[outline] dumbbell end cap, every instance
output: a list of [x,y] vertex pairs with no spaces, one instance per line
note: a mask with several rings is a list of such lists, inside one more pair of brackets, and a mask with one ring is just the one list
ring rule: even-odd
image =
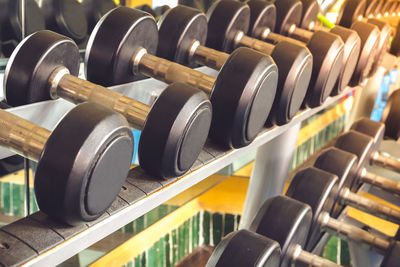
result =
[[65,67],[73,75],[78,75],[80,59],[79,50],[75,43],[71,39],[48,30],[45,30],[34,33],[23,40],[17,47],[12,54],[6,67],[4,79],[4,94],[9,105],[16,106],[48,100],[50,99],[49,87],[49,77],[58,67]]
[[141,137],[139,145],[139,161],[141,166],[146,172],[159,178],[164,179],[179,176],[188,171],[199,155],[204,145],[207,138],[211,122],[212,112],[211,104],[204,93],[192,87],[182,83],[175,83],[168,86],[160,95],[153,106],[147,118]]
[[113,202],[125,181],[130,167],[133,153],[133,136],[126,119],[119,114],[94,103],[83,103],[72,109],[60,122],[49,137],[38,163],[35,179],[35,192],[40,209],[50,216],[65,223],[72,225],[94,220],[103,214]]

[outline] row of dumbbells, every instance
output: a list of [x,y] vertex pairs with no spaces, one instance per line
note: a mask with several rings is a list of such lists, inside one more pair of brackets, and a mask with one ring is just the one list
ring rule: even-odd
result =
[[[71,224],[92,220],[100,216],[112,202],[124,183],[130,164],[133,142],[128,126],[142,130],[138,151],[140,164],[146,172],[161,179],[178,176],[188,171],[198,156],[208,136],[212,142],[224,147],[239,148],[250,144],[264,127],[284,124],[297,114],[301,107],[317,107],[334,91],[337,95],[351,79],[355,85],[371,74],[369,66],[375,62],[375,49],[370,50],[370,42],[379,42],[379,31],[377,27],[363,22],[356,22],[363,36],[368,35],[366,43],[353,31],[339,26],[334,28],[349,37],[350,53],[339,36],[323,31],[312,33],[296,27],[297,23],[290,19],[280,31],[295,28],[292,33],[310,37],[307,45],[289,39],[285,36],[271,31],[274,27],[257,22],[271,21],[265,10],[279,10],[265,1],[251,0],[248,5],[234,1],[218,1],[209,9],[208,18],[198,10],[182,6],[168,10],[160,19],[157,25],[153,17],[142,11],[125,7],[117,7],[101,18],[89,38],[85,59],[87,81],[77,77],[80,60],[79,50],[74,40],[50,31],[39,31],[24,39],[14,51],[6,68],[4,85],[7,104],[17,106],[52,99],[61,98],[79,105],[64,118],[52,133],[2,110],[2,144],[33,160],[39,161],[35,182],[35,191],[40,209],[55,218]],[[134,81],[144,76],[152,77],[170,84],[151,107],[103,87]],[[276,38],[274,44],[262,41],[247,35],[250,24],[255,29],[262,30],[268,38]],[[188,67],[200,64],[220,70],[216,79]],[[300,2],[294,2],[294,8],[298,8]]]
[[355,243],[384,255],[381,267],[393,267],[398,266],[400,259],[400,246],[398,233],[394,238],[379,236],[352,225],[343,222],[337,219],[343,209],[347,205],[399,224],[400,220],[400,211],[357,194],[357,189],[364,183],[371,184],[396,195],[400,195],[400,183],[387,178],[366,171],[370,164],[378,163],[385,165],[389,160],[396,171],[400,172],[400,162],[389,158],[383,159],[377,150],[383,137],[384,125],[364,118],[357,121],[352,125],[351,130],[338,136],[331,147],[325,149],[318,153],[311,166],[297,172],[292,179],[285,196],[277,196],[266,201],[255,216],[248,230],[242,230],[229,234],[218,244],[208,262],[207,267],[264,266],[340,266],[309,252],[314,249],[324,232],[335,235],[345,240]]

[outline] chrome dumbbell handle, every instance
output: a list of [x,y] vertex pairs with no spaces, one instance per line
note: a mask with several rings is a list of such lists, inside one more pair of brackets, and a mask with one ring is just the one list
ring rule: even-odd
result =
[[293,263],[297,263],[295,262],[306,264],[307,266],[314,267],[336,267],[343,266],[323,258],[316,255],[303,250],[302,249],[300,245],[296,245],[294,249],[292,260]]
[[374,152],[371,156],[371,163],[372,163],[389,168],[397,172],[400,172],[400,161],[393,158],[389,157],[383,155],[378,152]]
[[195,63],[209,67],[216,70],[220,70],[229,57],[230,55],[226,53],[200,45],[199,41],[194,41],[189,51],[189,62],[194,63]]
[[386,191],[391,193],[400,195],[400,183],[394,180],[369,172],[364,168],[361,171],[359,179],[360,179],[359,183],[365,183],[373,185],[378,187]]

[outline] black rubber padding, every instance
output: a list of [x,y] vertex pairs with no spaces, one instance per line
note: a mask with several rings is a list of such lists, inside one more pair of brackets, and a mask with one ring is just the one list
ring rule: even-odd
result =
[[317,21],[317,17],[320,11],[320,7],[317,1],[315,0],[301,0],[303,6],[302,10],[302,14],[301,21],[299,25],[302,28],[311,30],[312,29],[310,26]]
[[275,32],[285,35],[288,33],[289,28],[293,25],[299,26],[301,21],[302,13],[302,2],[298,0],[280,0],[275,2],[277,14]]
[[78,43],[81,43],[86,37],[88,33],[88,26],[86,14],[83,6],[78,1],[74,0],[42,0],[41,8],[45,17],[46,29],[54,31],[67,36],[71,38]]
[[343,3],[343,4],[341,8],[340,14],[337,20],[337,24],[347,28],[350,28],[351,26],[359,17],[364,15],[366,7],[366,0],[348,0]]
[[132,71],[132,58],[137,49],[141,47],[146,49],[148,54],[155,54],[158,43],[158,33],[157,26],[153,18],[147,13],[139,10],[126,7],[117,7],[106,14],[98,23],[94,29],[89,39],[85,59],[86,75],[87,79],[93,82],[104,86],[108,86],[127,83],[144,77],[141,75],[134,75]]
[[246,230],[238,230],[240,231],[233,232],[224,237],[214,250],[205,267],[241,267],[245,266],[250,267],[275,267],[279,265],[280,259],[280,248],[277,242],[256,233]]
[[358,162],[357,171],[359,171],[361,167],[370,165],[370,156],[373,151],[374,146],[374,142],[373,138],[369,136],[353,130],[350,130],[338,136],[335,141],[334,146],[335,147],[354,154],[358,157]]
[[210,98],[213,108],[213,115],[212,124],[210,132],[210,138],[219,144],[230,147],[237,148],[248,145],[258,134],[262,129],[268,117],[275,98],[278,81],[278,69],[271,57],[265,55],[248,48],[241,47],[235,50],[230,56],[222,67],[216,80]]
[[73,108],[60,122],[51,134],[47,141],[38,164],[35,177],[35,193],[40,210],[58,220],[71,225],[78,224],[84,221],[92,221],[101,216],[114,201],[126,179],[131,163],[133,151],[133,136],[126,119],[119,114],[93,103],[84,103]]
[[190,49],[194,41],[198,41],[201,46],[204,46],[206,42],[208,26],[206,16],[198,10],[196,9],[180,5],[167,11],[158,22],[159,30],[159,41],[157,51],[157,56],[185,65],[189,65],[192,66],[189,61],[189,57]]
[[298,244],[303,248],[306,243],[307,237],[312,221],[312,212],[310,206],[301,202],[285,196],[277,196],[267,200],[258,211],[250,226],[249,230],[250,230],[276,241],[280,244],[282,252],[281,262],[281,266],[290,266],[291,260],[293,253],[294,246]]
[[219,1],[216,1],[210,8],[207,13],[208,23],[208,34],[206,44],[208,47],[226,52],[232,52],[234,48],[234,41],[237,34],[240,31],[247,34],[249,28],[250,16],[250,10],[247,5],[238,1],[223,0]]
[[5,232],[0,230],[0,243],[2,248],[0,250],[0,266],[20,266],[27,261],[37,256],[38,255],[36,251],[30,247],[25,243],[11,235]]
[[377,51],[379,43],[380,33],[378,27],[374,25],[360,21],[356,21],[351,25],[351,29],[356,31],[361,39],[361,49],[360,56],[357,63],[356,68],[350,81],[349,86],[356,86],[362,82],[368,77],[370,76],[373,63],[375,59],[375,54]]
[[101,19],[101,17],[107,13],[107,12],[116,7],[115,1],[111,0],[81,0],[81,4],[82,4],[85,10],[87,18],[88,24],[88,31],[91,32],[95,26],[97,22]]
[[[334,174],[338,177],[337,190],[338,192],[344,188],[348,188],[354,192],[359,186],[357,168],[358,161],[357,157],[353,154],[340,149],[334,147],[330,147],[320,152],[315,162],[314,163],[314,167],[330,173]],[[335,200],[336,204],[330,213],[333,217],[337,217],[343,208],[338,199],[339,195],[336,196]]]
[[400,259],[400,242],[393,242],[390,246],[389,251],[387,251],[381,264],[380,267],[396,267],[399,265]]
[[248,34],[250,36],[256,37],[261,36],[263,31],[267,28],[274,33],[276,21],[276,8],[274,4],[261,0],[251,0],[246,3],[250,8],[250,24]]
[[354,122],[351,127],[350,129],[367,135],[373,138],[374,140],[374,146],[373,150],[376,151],[378,150],[384,137],[385,131],[385,124],[378,122],[372,120],[366,117],[362,117]]
[[304,249],[310,251],[315,247],[322,235],[318,219],[321,213],[326,212],[330,213],[334,206],[337,193],[337,183],[338,179],[336,175],[330,173],[313,167],[310,167],[297,172],[292,180],[285,196],[287,196],[309,205],[311,207],[313,219]]
[[320,31],[316,31],[308,42],[307,45],[313,56],[313,70],[308,91],[305,100],[305,104],[309,107],[313,108],[321,105],[331,93],[336,83],[342,68],[344,52],[344,46],[342,40],[336,35],[328,32]]
[[5,71],[4,88],[7,103],[12,106],[18,106],[50,99],[49,86],[49,79],[51,74],[59,67],[64,67],[68,69],[71,75],[77,76],[79,72],[80,56],[78,47],[71,39],[53,32],[45,30],[37,32],[24,39],[14,51],[8,63]]
[[329,31],[334,34],[339,35],[344,43],[344,47],[343,62],[339,77],[331,93],[332,97],[333,96],[340,94],[346,87],[349,83],[354,72],[360,55],[361,47],[361,40],[357,33],[353,30],[345,28],[341,26],[336,26]]
[[364,17],[369,17],[370,15],[373,16],[376,9],[379,1],[377,0],[367,0],[366,7],[364,13]]
[[400,91],[399,89],[394,91],[393,91],[389,98],[384,110],[381,120],[381,122],[385,123],[386,130],[385,131],[385,136],[389,138],[397,140],[400,136]]
[[392,30],[389,24],[381,20],[376,19],[372,18],[373,19],[368,19],[368,21],[367,22],[376,26],[377,26],[380,31],[380,36],[379,43],[377,49],[375,53],[375,59],[372,66],[370,75],[373,75],[377,70],[379,66],[381,66],[384,56],[388,50],[389,46],[390,39],[392,34]]
[[306,95],[309,85],[313,68],[313,58],[309,50],[304,46],[299,45],[292,42],[282,41],[275,45],[275,47],[271,54],[277,65],[279,70],[278,90],[275,99],[269,120],[273,124],[282,125],[288,123],[298,112]]
[[211,104],[206,95],[202,92],[186,84],[180,83],[176,83],[168,86],[157,99],[148,115],[140,140],[139,147],[139,161],[142,168],[146,170],[149,174],[162,178],[168,178],[182,175],[190,169],[200,153],[206,141],[210,127],[212,115],[212,111]]

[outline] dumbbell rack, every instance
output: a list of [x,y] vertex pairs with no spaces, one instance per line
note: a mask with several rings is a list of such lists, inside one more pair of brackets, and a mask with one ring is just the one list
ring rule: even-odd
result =
[[[300,113],[289,123],[283,126],[266,130],[256,138],[254,142],[248,146],[237,150],[224,150],[210,143],[207,144],[189,173],[185,176],[164,181],[158,181],[144,173],[140,167],[132,169],[122,190],[110,209],[99,219],[93,222],[76,227],[66,227],[50,220],[43,213],[38,212],[0,229],[0,244],[9,244],[8,250],[0,249],[0,259],[12,255],[16,258],[15,265],[39,266],[56,265],[76,254],[173,197],[182,192],[252,151],[258,149],[256,164],[266,166],[261,170],[254,172],[250,181],[249,190],[258,184],[253,180],[264,180],[265,185],[277,184],[276,188],[261,198],[282,193],[283,186],[287,176],[288,168],[292,158],[299,129],[301,122],[332,104],[350,92],[354,88],[346,88],[343,93],[335,97],[330,97],[322,106],[312,109],[308,109]],[[7,110],[51,130],[63,115],[71,109],[73,105],[61,99],[54,101],[49,101],[9,109]],[[154,92],[160,92],[166,85],[153,79],[147,79],[129,84],[113,87],[112,89],[139,100],[145,103],[150,103]],[[278,164],[274,162],[265,162],[266,152],[271,152],[271,144],[282,149],[274,150],[274,158],[285,158],[286,164]],[[251,217],[256,205],[247,204],[252,201],[259,204],[261,200],[248,195],[243,217]],[[0,159],[14,154],[6,149],[0,148]],[[198,70],[216,77],[216,71],[203,67]],[[10,238],[11,234],[18,239]]]

